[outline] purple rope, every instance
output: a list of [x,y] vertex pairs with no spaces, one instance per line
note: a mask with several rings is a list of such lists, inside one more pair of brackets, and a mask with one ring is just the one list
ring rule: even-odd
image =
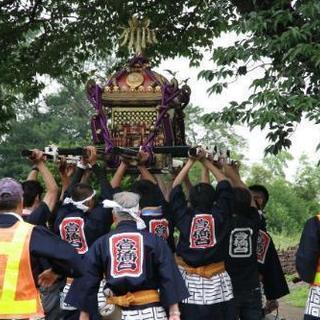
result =
[[[169,108],[169,102],[173,100],[174,98],[178,96],[178,95],[180,91],[178,88],[172,95],[170,91],[171,87],[169,85],[165,85],[162,90],[163,94],[161,103],[161,107],[160,107],[162,110],[159,115],[155,124],[155,130],[151,133],[149,135],[145,142],[143,143],[143,147],[150,145],[153,141],[155,137],[157,129],[158,129],[162,122],[164,116],[167,112]],[[169,97],[167,95],[171,94]]]
[[98,115],[100,123],[100,126],[102,130],[102,135],[104,142],[108,145],[107,147],[113,146],[112,140],[111,140],[110,136],[109,131],[106,126],[107,121],[104,113],[103,113],[99,115]]
[[[157,118],[155,125],[155,130],[151,133],[149,135],[146,140],[142,145],[143,150],[150,153],[152,156],[152,150],[156,133],[162,122],[165,127],[165,134],[168,133],[169,137],[166,137],[166,141],[173,139],[172,129],[169,124],[169,119],[163,119],[168,110],[170,102],[179,95],[180,91],[178,88],[172,93],[172,86],[168,84],[162,85],[160,82],[149,69],[145,69],[146,74],[158,85],[161,87],[162,96],[160,109],[160,113]],[[95,130],[98,125],[102,132],[101,134],[106,146],[104,151],[108,152],[113,146],[109,131],[106,125],[108,120],[106,115],[103,110],[102,99],[102,90],[97,84],[88,91],[88,98],[95,109],[97,113],[91,121],[91,126],[93,134],[93,138],[94,142],[98,142],[98,137]],[[131,67],[137,64],[142,65],[148,62],[148,60],[140,55],[132,58],[127,64]],[[108,87],[112,84],[112,80],[121,78],[128,70],[124,69],[115,74],[107,83]]]
[[96,119],[93,117],[91,120],[91,128],[93,140],[94,144],[98,144],[99,143],[99,139],[97,134],[96,131]]
[[164,134],[165,140],[165,144],[167,145],[171,145],[173,141],[173,133],[172,126],[170,124],[170,119],[169,117],[165,117],[163,120]]
[[[107,121],[107,117],[104,112],[102,106],[102,89],[97,85],[96,85],[90,89],[88,93],[88,98],[91,103],[97,112],[97,115],[93,116],[96,118],[92,118],[92,123],[91,127],[94,129],[93,132],[94,132],[97,124],[99,124],[98,125],[102,132],[102,138],[106,145],[106,150],[110,150],[113,146],[112,140],[111,140],[109,132],[106,126]],[[93,133],[93,139],[95,143],[98,139],[97,134]]]

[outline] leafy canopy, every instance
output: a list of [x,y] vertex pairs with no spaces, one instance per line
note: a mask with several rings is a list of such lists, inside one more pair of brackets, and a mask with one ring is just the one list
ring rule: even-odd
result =
[[45,110],[43,103],[29,104],[28,109],[23,101],[18,106],[18,110],[19,118],[12,122],[12,129],[10,134],[4,136],[3,140],[0,144],[0,177],[9,176],[22,180],[26,178],[30,168],[30,163],[21,157],[21,151],[25,149],[30,149],[37,148],[41,149],[50,144],[55,144],[61,147],[70,147],[88,145],[91,141],[91,136],[89,120],[90,107],[84,93],[84,88],[69,82],[66,86],[62,87],[58,94],[51,94],[46,97],[45,102]]
[[[128,57],[127,50],[118,46],[117,40],[122,29],[133,14],[151,18],[153,27],[157,30],[158,44],[146,51],[146,55],[151,57],[155,63],[164,58],[179,56],[189,57],[192,64],[198,64],[205,50],[212,50],[212,60],[217,65],[215,69],[204,70],[200,76],[212,82],[210,92],[221,93],[232,81],[249,73],[259,67],[264,75],[253,80],[250,87],[255,91],[246,101],[233,101],[220,112],[208,115],[206,121],[221,120],[230,124],[237,122],[247,123],[251,127],[269,128],[268,137],[271,143],[266,151],[274,153],[291,146],[290,136],[296,125],[304,117],[316,123],[320,121],[319,109],[320,53],[320,4],[318,0],[194,0],[178,1],[166,0],[120,1],[116,0],[106,1],[97,0],[87,1],[72,0],[68,1],[36,0],[13,1],[3,0],[1,4],[0,19],[0,133],[8,131],[8,120],[14,116],[14,107],[19,99],[29,102],[37,98],[44,86],[41,76],[46,75],[53,79],[60,79],[68,76],[78,82],[87,80],[86,66],[93,61],[106,59],[113,54],[122,61]],[[231,46],[212,49],[215,38],[227,32],[236,33],[240,38]]]
[[221,120],[230,124],[240,122],[248,124],[250,128],[258,127],[270,129],[267,137],[272,144],[265,151],[276,154],[283,148],[289,148],[291,144],[290,136],[296,126],[304,117],[318,124],[320,120],[319,105],[320,65],[320,19],[320,2],[316,0],[300,1],[277,0],[273,1],[258,1],[254,7],[242,8],[241,14],[231,21],[227,30],[235,33],[240,37],[233,45],[225,47],[218,47],[213,50],[212,59],[218,66],[213,70],[204,70],[200,73],[201,77],[213,82],[208,92],[219,94],[231,83],[253,71],[259,69],[262,75],[252,81],[250,87],[254,92],[246,101],[232,101],[220,112],[207,115],[206,120],[211,121]]
[[[185,1],[173,1],[169,0],[157,1],[150,0],[140,1],[120,1],[116,0],[106,1],[97,0],[87,1],[72,0],[68,1],[36,0],[29,0],[17,1],[3,0],[1,4],[0,19],[0,105],[1,122],[6,122],[13,114],[13,107],[16,101],[16,96],[20,94],[25,101],[29,102],[37,98],[44,86],[40,76],[46,75],[54,79],[68,77],[78,81],[86,81],[88,76],[84,71],[85,63],[103,60],[112,55],[125,60],[129,55],[126,49],[118,47],[118,39],[123,27],[127,26],[129,17],[135,14],[153,19],[151,27],[157,30],[158,45],[146,50],[146,55],[153,57],[153,61],[158,62],[160,58],[173,57],[177,55],[187,56],[195,63],[202,58],[199,48],[210,47],[214,33],[213,20],[209,31],[204,21],[206,4],[202,1],[191,0]],[[0,127],[0,133],[5,131],[6,127]],[[218,1],[216,6],[220,8],[222,1]]]

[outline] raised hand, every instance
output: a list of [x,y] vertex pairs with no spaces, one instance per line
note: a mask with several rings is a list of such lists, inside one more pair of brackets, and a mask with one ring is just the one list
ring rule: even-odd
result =
[[147,152],[143,150],[140,150],[138,153],[138,165],[145,165],[145,163],[149,160],[150,154]]
[[87,164],[90,164],[92,166],[96,164],[97,160],[97,152],[96,147],[92,146],[88,146],[84,149],[86,149],[87,156],[84,158],[84,162]]
[[61,177],[62,182],[70,182],[70,180],[75,171],[76,166],[74,165],[76,164],[68,164],[65,157],[61,157],[59,163],[58,169]]
[[45,161],[45,156],[43,152],[44,151],[42,151],[38,149],[33,149],[31,154],[30,159],[34,164],[38,164],[40,162]]

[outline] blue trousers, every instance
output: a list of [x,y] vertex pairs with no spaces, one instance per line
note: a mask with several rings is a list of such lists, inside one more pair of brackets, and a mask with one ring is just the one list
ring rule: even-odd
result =
[[226,302],[218,303],[210,305],[202,305],[190,304],[180,303],[179,307],[181,314],[181,319],[186,320],[235,320],[236,318],[234,304],[234,299]]
[[313,316],[309,315],[304,315],[304,318],[302,319],[307,320],[319,320],[320,318],[318,317]]
[[245,290],[238,292],[234,292],[235,307],[236,311],[237,319],[244,320],[259,320],[263,319],[263,314],[261,296],[261,292],[260,287],[255,289]]

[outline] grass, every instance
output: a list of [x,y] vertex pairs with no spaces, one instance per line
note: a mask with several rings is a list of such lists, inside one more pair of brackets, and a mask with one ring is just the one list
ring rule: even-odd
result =
[[[304,308],[308,295],[309,289],[309,285],[301,283],[296,284],[292,284],[292,286],[290,289],[290,293],[288,296],[284,297],[284,301],[289,305],[299,308]],[[300,239],[300,233],[294,233],[289,235],[282,233],[281,234],[271,233],[271,235],[277,249],[278,250],[285,250],[298,244]],[[295,274],[293,275],[286,275],[286,278],[289,284],[297,275]]]
[[[298,284],[292,284],[292,287],[290,289],[290,294],[284,298],[285,302],[289,305],[299,308],[304,308],[308,295],[309,289],[309,285],[300,283]],[[278,250],[285,250],[298,244],[300,239],[300,233],[294,234],[289,235],[285,234],[279,234],[271,233],[275,245]],[[289,284],[297,275],[295,274],[293,275],[286,275],[286,278]]]
[[286,303],[295,307],[304,308],[308,296],[309,286],[307,285],[299,285],[299,286],[292,289],[291,288],[291,292],[285,299]]
[[297,274],[285,274],[286,281],[289,283],[290,283],[295,279],[297,278]]

